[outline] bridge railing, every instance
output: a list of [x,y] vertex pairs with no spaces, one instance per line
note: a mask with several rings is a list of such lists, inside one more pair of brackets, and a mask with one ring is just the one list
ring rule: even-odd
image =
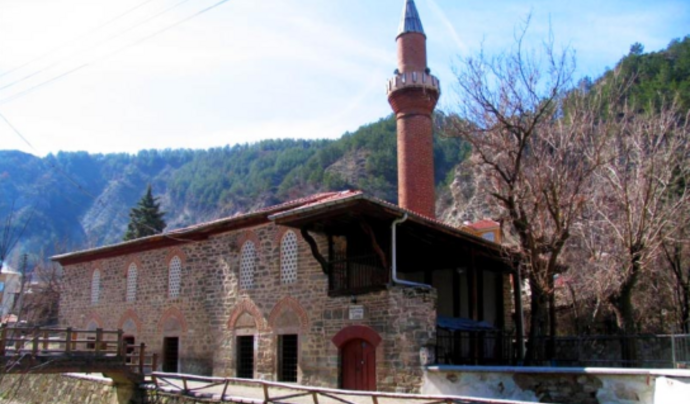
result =
[[158,355],[155,353],[148,353],[146,350],[146,345],[142,343],[138,345],[125,345],[125,362],[126,366],[130,367],[130,370],[136,373],[142,374],[149,374],[156,371],[158,364]]
[[119,360],[133,372],[142,374],[154,372],[157,367],[157,354],[147,352],[146,344],[128,345],[122,330],[106,330],[102,329],[88,330],[69,328],[43,328],[21,327],[8,327],[3,324],[0,328],[0,357],[7,357],[29,355],[34,357],[57,356],[75,357],[110,358],[116,362]]
[[0,327],[0,355],[25,354],[39,355],[60,354],[75,354],[84,353],[97,356],[123,356],[122,330],[113,331],[100,329],[92,330],[84,330],[69,328],[54,328],[46,329],[26,327]]

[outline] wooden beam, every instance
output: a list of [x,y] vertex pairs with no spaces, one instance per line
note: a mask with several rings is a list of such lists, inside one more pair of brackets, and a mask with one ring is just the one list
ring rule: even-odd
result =
[[388,261],[385,253],[378,242],[375,233],[371,227],[366,221],[361,218],[357,218],[361,229],[369,236],[372,247],[379,258],[384,269],[389,269]]
[[307,226],[300,229],[300,232],[303,238],[308,244],[314,257],[321,266],[324,274],[329,275],[330,273],[330,266],[327,260],[323,256],[320,252],[317,245],[315,239],[309,234]]

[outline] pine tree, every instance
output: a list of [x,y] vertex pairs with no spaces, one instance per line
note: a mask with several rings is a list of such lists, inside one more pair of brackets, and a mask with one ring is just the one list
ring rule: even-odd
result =
[[160,204],[157,197],[153,198],[151,185],[148,185],[146,193],[137,204],[138,205],[130,210],[130,221],[127,228],[127,231],[123,238],[124,241],[135,239],[161,233],[166,226],[164,219],[165,212],[160,210]]

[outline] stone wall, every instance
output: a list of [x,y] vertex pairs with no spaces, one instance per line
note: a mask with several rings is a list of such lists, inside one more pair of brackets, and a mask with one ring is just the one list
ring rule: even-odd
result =
[[1,375],[0,380],[0,403],[40,403],[63,404],[116,404],[129,401],[119,401],[118,392],[111,380],[94,377],[88,377],[72,375]]
[[421,389],[422,394],[458,395],[463,396],[564,404],[677,404],[670,397],[678,397],[681,392],[690,391],[690,371],[678,370],[612,369],[580,368],[533,368],[433,366],[426,369],[424,385]]
[[[380,292],[358,296],[354,305],[349,297],[328,297],[328,277],[313,257],[307,244],[298,233],[298,267],[297,282],[283,285],[280,274],[280,241],[288,229],[271,223],[213,236],[207,240],[73,265],[65,266],[65,287],[60,304],[60,325],[82,328],[97,326],[108,329],[122,328],[139,343],[146,343],[149,351],[162,353],[164,336],[174,336],[180,339],[180,372],[204,375],[235,376],[235,336],[255,335],[255,378],[275,381],[277,372],[277,339],[280,334],[298,334],[298,382],[318,386],[339,387],[339,352],[331,339],[346,327],[356,325],[369,327],[382,338],[376,352],[378,389],[386,391],[417,391],[423,382],[419,349],[435,341],[436,293],[432,290],[421,290],[392,286]],[[253,288],[241,290],[239,286],[240,250],[247,240],[256,245],[257,257]],[[174,298],[168,296],[168,266],[175,255],[182,261],[181,294]],[[134,262],[138,269],[136,302],[126,302],[126,270]],[[98,304],[91,304],[91,280],[94,269],[101,271],[101,290]],[[349,310],[352,305],[364,308],[364,318],[350,321]],[[325,237],[315,237],[321,251],[328,251]]]

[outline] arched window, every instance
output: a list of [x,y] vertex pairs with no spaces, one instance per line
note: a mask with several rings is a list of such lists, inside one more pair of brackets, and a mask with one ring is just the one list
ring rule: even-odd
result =
[[287,231],[282,239],[281,246],[281,283],[286,284],[295,283],[297,280],[298,256],[298,250],[297,237],[293,231]]
[[136,301],[136,296],[137,280],[138,272],[137,267],[135,263],[131,263],[127,271],[126,284],[126,302],[132,302]]
[[178,297],[180,293],[181,277],[181,261],[179,257],[176,256],[171,259],[169,266],[169,297],[174,298]]
[[100,295],[100,270],[96,269],[92,274],[91,287],[91,304],[98,304]]
[[254,278],[256,262],[256,251],[254,243],[251,241],[246,241],[241,250],[239,283],[240,289],[252,289],[254,286]]

